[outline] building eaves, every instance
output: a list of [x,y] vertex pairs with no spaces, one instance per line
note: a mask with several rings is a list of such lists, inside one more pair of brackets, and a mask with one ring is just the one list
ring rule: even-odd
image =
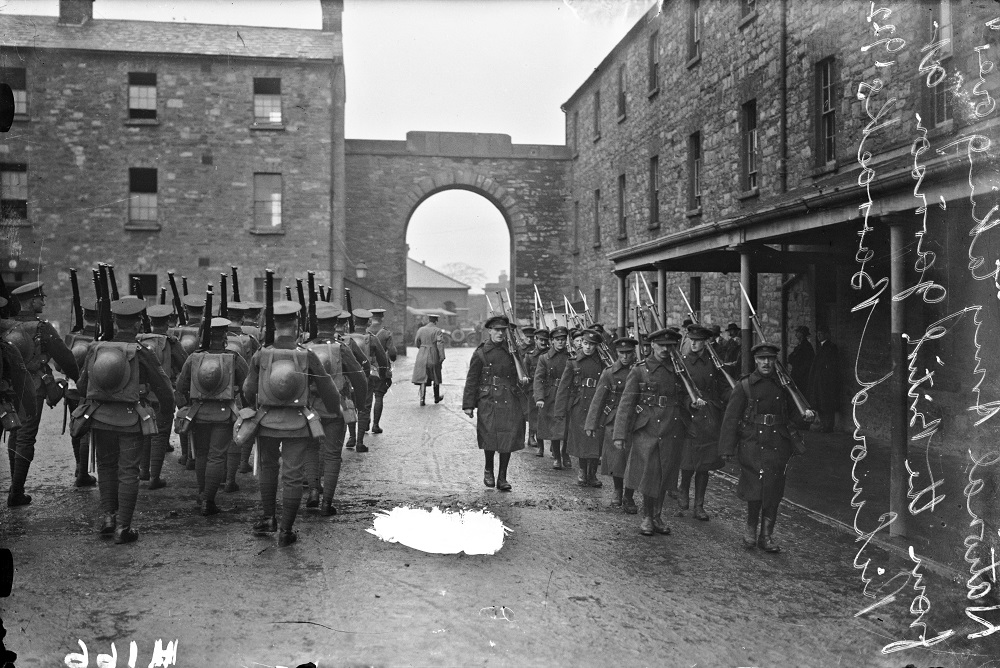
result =
[[470,289],[470,286],[411,258],[407,258],[407,284],[409,288],[458,289]]
[[330,61],[343,59],[342,33],[290,28],[119,20],[91,20],[82,25],[61,25],[56,17],[17,15],[0,15],[0,47],[8,47],[171,55],[217,56],[235,58],[270,58]]

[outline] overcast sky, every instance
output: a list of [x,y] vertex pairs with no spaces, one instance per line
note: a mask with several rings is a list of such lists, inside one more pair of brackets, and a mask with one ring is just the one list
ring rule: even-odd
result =
[[[508,133],[515,143],[564,144],[564,116],[560,108],[654,0],[345,0],[344,41],[347,88],[346,137],[403,140],[408,130]],[[449,191],[430,198],[414,213],[407,239],[411,256],[437,268],[456,260],[480,267],[492,281],[508,264],[509,237],[501,215],[486,199],[460,191]],[[319,0],[95,0],[94,17],[309,28],[319,29],[321,20]],[[58,0],[0,0],[0,12],[58,15]]]

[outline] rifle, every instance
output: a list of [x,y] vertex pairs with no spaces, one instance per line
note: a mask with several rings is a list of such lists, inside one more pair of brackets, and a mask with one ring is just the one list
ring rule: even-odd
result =
[[[795,384],[779,359],[775,357],[775,369],[780,383],[790,394],[796,407],[802,415],[811,410],[807,401]],[[754,328],[756,334],[762,343],[768,343],[755,310],[744,287],[739,283],[743,297],[744,297],[751,313],[751,322]]]
[[[141,286],[141,282],[138,276],[132,277],[131,293],[140,300],[145,301]],[[149,333],[152,331],[151,324],[148,314],[144,310],[141,317],[143,333]]]
[[228,318],[228,305],[227,282],[227,277],[225,273],[220,273],[220,300],[219,317],[224,318]]
[[[521,357],[519,344],[515,343],[513,335],[505,336],[508,350],[513,359],[519,383],[523,385],[528,383],[530,379],[527,374],[525,365]],[[507,317],[510,323],[508,327],[515,334],[519,333],[523,336],[515,323],[507,314],[507,307],[499,290],[497,293],[504,316]]]
[[159,305],[165,305],[166,303],[166,288],[165,286],[161,286],[160,291]]
[[188,290],[187,278],[186,277],[182,275],[181,278],[182,284],[182,288],[183,296],[188,296],[189,293]]
[[521,331],[514,318],[512,310],[509,304],[509,292],[506,303],[502,294],[498,291],[496,293],[499,300],[502,314],[510,320],[510,327],[513,333],[513,337],[516,339],[516,343],[520,349],[525,349],[530,345],[526,337]]
[[[355,333],[355,322],[354,320],[351,293],[349,288],[345,288],[345,302],[346,310],[350,313],[350,317],[348,321],[349,329],[349,333]],[[491,310],[492,312],[492,305]]]
[[680,377],[687,393],[693,403],[699,399],[703,399],[700,391],[694,383],[676,347],[670,347],[669,350],[671,360],[673,364],[675,374]]
[[211,323],[212,317],[211,315],[213,303],[213,285],[209,282],[207,285],[205,300],[205,316],[202,321],[199,336],[200,345],[199,348],[200,352],[209,350],[211,341]]
[[102,323],[102,340],[109,341],[113,340],[114,330],[114,326],[110,306],[111,301],[108,283],[108,265],[102,263],[99,266],[99,277],[101,301],[100,319]]
[[187,319],[186,314],[183,309],[181,300],[173,272],[167,272],[173,298],[173,307],[178,316],[178,324],[181,326],[187,326]]
[[110,288],[110,296],[112,301],[116,301],[120,299],[120,296],[118,287],[114,272],[114,266],[110,264],[107,264],[107,272]]
[[641,330],[645,328],[642,325],[640,308],[637,303],[634,309],[635,327],[635,338],[637,342],[636,353],[637,360],[640,362],[644,361],[645,357],[642,351],[642,345],[641,341],[642,337]]
[[554,303],[550,300],[550,308],[553,318],[553,328],[557,327],[558,325],[558,321],[556,311],[554,307]]
[[274,312],[274,290],[273,285],[274,271],[271,269],[265,269],[265,299],[264,322],[264,346],[273,346],[275,333]]
[[664,325],[662,321],[654,298],[644,276],[639,272],[638,274],[644,286],[649,302],[647,308],[653,316],[658,329],[662,329]]
[[298,314],[299,328],[300,332],[308,331],[308,324],[307,319],[308,311],[304,293],[303,281],[299,278],[296,278],[296,283],[298,300],[300,307]]
[[540,326],[545,328],[544,315],[544,307],[536,284],[533,284],[534,294],[534,309],[538,316],[539,323],[536,323],[536,327]]
[[95,331],[95,340],[104,340],[103,298],[103,293],[101,289],[100,275],[98,269],[92,269],[92,279],[96,297],[97,321]]
[[489,308],[490,314],[492,316],[496,314],[495,308],[494,307],[488,295],[489,294],[485,294]]
[[235,266],[231,266],[232,280],[232,301],[237,303],[241,302],[240,295],[239,283],[238,274],[238,268]]
[[[608,345],[602,338],[602,342],[596,347],[604,365],[608,367],[612,366],[614,362],[614,358]],[[578,291],[584,303],[584,313],[585,319],[590,319],[590,325],[593,325],[595,321],[592,313],[589,308],[585,295],[579,288]]]
[[[720,358],[710,340],[705,340],[705,346],[713,363],[718,370],[722,372],[731,388],[735,388],[736,382],[729,374]],[[678,285],[678,289],[681,294],[682,298],[688,309],[689,316],[694,324],[698,324],[699,322],[683,290]]]
[[70,268],[70,277],[72,293],[73,323],[72,333],[84,330],[83,312],[76,268]]
[[307,271],[308,291],[308,309],[307,313],[308,323],[308,335],[310,340],[314,339],[318,334],[318,323],[316,313],[316,308],[317,296],[315,280],[315,271]]

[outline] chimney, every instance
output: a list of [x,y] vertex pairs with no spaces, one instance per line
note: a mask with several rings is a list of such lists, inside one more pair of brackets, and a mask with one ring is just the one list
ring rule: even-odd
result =
[[338,33],[342,32],[343,0],[320,0],[322,19],[322,32],[334,32]]
[[93,0],[59,0],[59,16],[58,23],[65,25],[83,25],[93,18]]

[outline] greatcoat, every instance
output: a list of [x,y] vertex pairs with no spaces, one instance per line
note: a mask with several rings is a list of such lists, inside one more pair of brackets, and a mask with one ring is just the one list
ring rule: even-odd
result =
[[445,352],[444,331],[434,323],[428,323],[417,330],[414,345],[419,348],[415,361],[411,380],[413,384],[421,385],[442,383],[442,364],[445,358]]
[[565,421],[567,437],[567,452],[572,456],[585,459],[597,459],[601,456],[602,435],[587,436],[585,425],[588,411],[596,390],[598,380],[604,367],[600,357],[596,351],[587,357],[581,353],[576,359],[569,360],[565,366],[557,389],[554,414],[556,419]]
[[601,474],[617,477],[623,477],[631,448],[631,438],[626,438],[624,447],[620,450],[613,447],[614,424],[627,377],[631,368],[618,360],[611,366],[602,371],[588,411],[585,426],[586,430],[595,431],[602,442],[601,457]]
[[730,388],[722,373],[715,367],[706,349],[698,353],[688,352],[682,359],[696,387],[707,404],[692,414],[692,434],[686,439],[681,460],[681,469],[691,471],[705,471],[719,469],[725,465],[718,453],[718,444],[723,413],[729,396]]
[[525,449],[525,428],[528,410],[527,390],[519,385],[517,372],[514,361],[505,343],[495,344],[491,341],[487,341],[477,348],[472,356],[463,394],[462,410],[477,409],[477,441],[480,449],[508,453]]
[[564,420],[557,420],[554,414],[558,385],[570,356],[565,349],[557,352],[553,346],[545,353],[539,356],[533,379],[533,396],[535,402],[544,401],[544,405],[538,412],[538,420],[536,428],[536,440],[561,440],[565,439],[566,425]]

